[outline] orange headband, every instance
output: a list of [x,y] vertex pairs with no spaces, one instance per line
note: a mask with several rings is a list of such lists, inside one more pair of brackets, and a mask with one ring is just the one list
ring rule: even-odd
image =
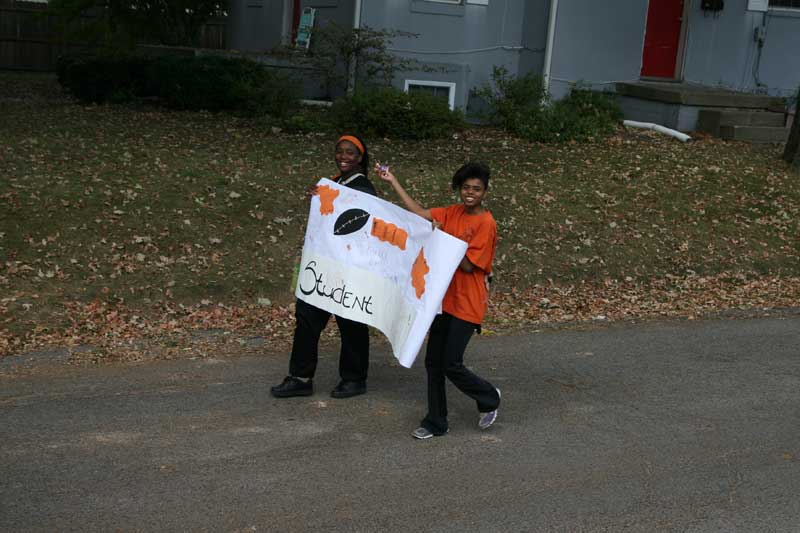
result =
[[342,135],[337,141],[337,147],[340,142],[347,140],[353,144],[359,149],[361,154],[364,155],[365,153],[365,149],[363,145],[356,137],[349,135]]

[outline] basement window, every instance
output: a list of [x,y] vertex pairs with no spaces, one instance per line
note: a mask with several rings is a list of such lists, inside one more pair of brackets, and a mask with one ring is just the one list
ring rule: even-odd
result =
[[405,80],[404,91],[408,93],[426,93],[438,98],[445,100],[448,104],[450,109],[454,109],[455,93],[456,84],[452,82],[426,81],[420,80]]

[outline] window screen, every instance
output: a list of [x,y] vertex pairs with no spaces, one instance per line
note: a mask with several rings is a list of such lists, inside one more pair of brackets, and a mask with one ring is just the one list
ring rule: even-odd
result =
[[444,100],[449,102],[450,91],[449,87],[409,84],[408,91],[410,93],[426,93],[436,97],[442,98]]

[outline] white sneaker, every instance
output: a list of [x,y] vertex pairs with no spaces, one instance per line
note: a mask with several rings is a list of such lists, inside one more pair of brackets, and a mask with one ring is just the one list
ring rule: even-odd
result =
[[[498,409],[495,410],[479,414],[479,418],[478,425],[480,429],[486,429],[490,427],[496,420],[498,415]],[[501,397],[500,390],[496,388],[499,397]]]
[[428,439],[434,437],[434,434],[425,427],[419,427],[413,431],[412,434],[413,437],[421,440]]

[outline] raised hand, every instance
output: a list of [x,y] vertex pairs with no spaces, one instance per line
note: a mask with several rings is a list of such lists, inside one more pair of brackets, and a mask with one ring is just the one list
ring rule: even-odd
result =
[[381,179],[391,184],[397,181],[397,180],[393,173],[389,169],[389,165],[383,165],[379,162],[375,162],[375,171]]

